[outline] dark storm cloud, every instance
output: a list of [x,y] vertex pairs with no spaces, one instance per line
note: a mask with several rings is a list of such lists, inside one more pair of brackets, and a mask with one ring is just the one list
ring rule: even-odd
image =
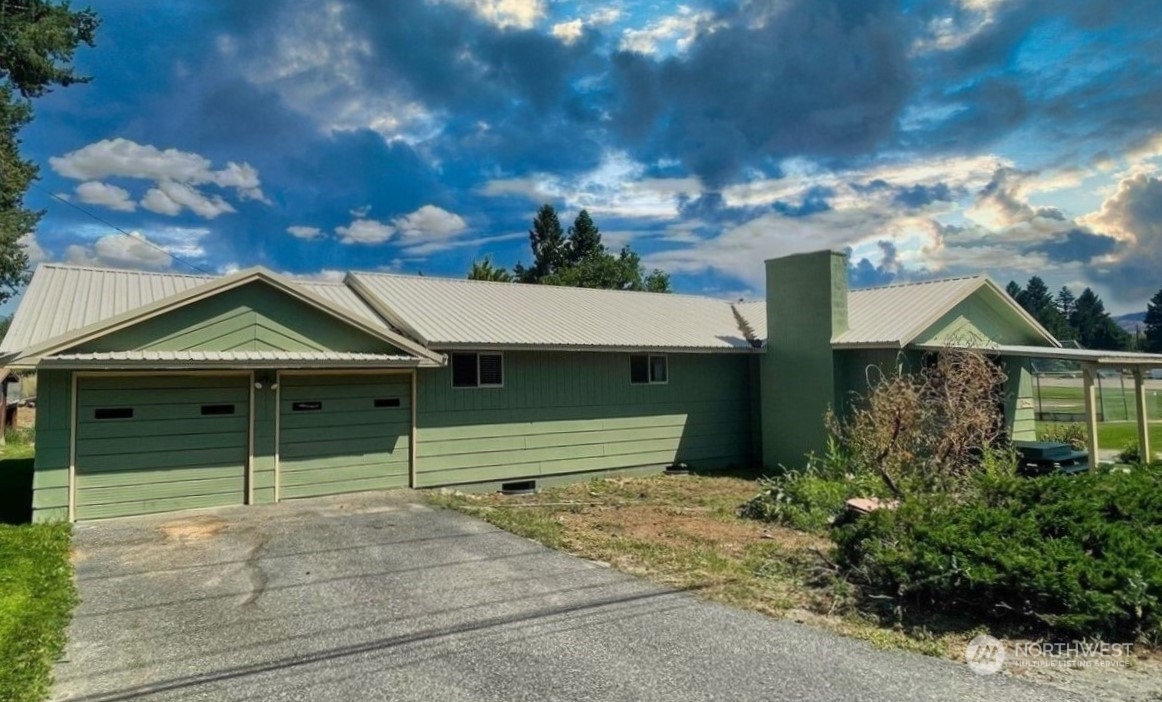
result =
[[893,196],[893,203],[911,209],[919,209],[936,202],[947,202],[953,200],[954,194],[946,183],[938,183],[932,186],[924,185],[915,185],[908,188],[901,189]]
[[[848,266],[848,277],[850,286],[858,288],[885,285],[895,282],[902,277],[904,271],[899,259],[897,249],[893,243],[886,240],[876,242],[881,251],[881,261],[877,264],[865,257]],[[851,253],[849,248],[848,252],[849,258]]]
[[1037,252],[1043,253],[1052,261],[1058,263],[1089,263],[1092,259],[1110,254],[1116,250],[1118,242],[1112,237],[1079,228],[1074,228],[1027,248],[1024,253]]
[[687,56],[660,60],[634,53],[615,53],[612,64],[615,96],[614,127],[619,137],[645,161],[674,156],[713,186],[729,181],[741,167],[798,155],[822,159],[859,157],[882,144],[891,134],[910,93],[912,72],[907,56],[915,28],[898,3],[890,0],[830,0],[793,3],[767,17],[755,17],[754,4],[722,15],[715,22],[719,27],[695,40]]

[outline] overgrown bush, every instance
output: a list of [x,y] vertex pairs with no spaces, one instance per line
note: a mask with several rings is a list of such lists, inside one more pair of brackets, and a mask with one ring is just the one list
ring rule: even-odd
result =
[[843,452],[848,472],[859,475],[876,474],[892,494],[903,499],[908,492],[918,493],[956,491],[981,468],[982,457],[1004,437],[1004,420],[999,394],[1007,377],[1001,368],[977,350],[947,349],[935,354],[921,371],[886,376],[872,383],[867,396],[859,399],[846,417],[827,416],[830,433]]
[[846,501],[854,497],[882,496],[887,491],[878,477],[868,473],[854,474],[845,472],[843,459],[834,441],[826,457],[812,458],[804,469],[786,471],[781,474],[760,480],[761,492],[740,508],[740,516],[780,524],[804,531],[823,531],[843,512]]
[[1138,465],[1142,463],[1142,455],[1139,446],[1137,442],[1131,442],[1124,447],[1116,456],[1116,461],[1121,464]]
[[1085,425],[1074,423],[1057,423],[1037,428],[1040,441],[1064,443],[1069,445],[1071,449],[1077,451],[1086,450],[1088,441]]
[[1020,622],[1075,637],[1101,637],[1107,640],[1162,642],[1162,472],[1155,469],[1116,469],[1073,476],[1026,478],[986,475],[975,478],[975,488],[959,497],[937,493],[915,496],[892,510],[879,510],[837,530],[838,561],[875,601],[890,603],[897,612],[918,606],[972,613],[1013,623]]

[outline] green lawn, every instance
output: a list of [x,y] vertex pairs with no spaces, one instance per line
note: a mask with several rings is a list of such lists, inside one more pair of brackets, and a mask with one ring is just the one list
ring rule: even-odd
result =
[[[1124,389],[1120,378],[1103,378],[1099,391],[1098,401],[1107,421],[1136,420],[1137,414],[1132,380],[1127,380]],[[1080,414],[1084,412],[1084,397],[1080,379],[1076,385],[1064,386],[1055,386],[1042,383],[1039,388],[1034,384],[1034,402],[1039,411],[1074,412]],[[1147,390],[1147,414],[1153,419],[1162,419],[1162,391],[1151,388]]]
[[[1137,422],[1103,422],[1098,425],[1098,435],[1099,449],[1115,449],[1120,450],[1137,443]],[[1154,453],[1162,452],[1162,423],[1152,421],[1149,433],[1151,449]],[[1045,423],[1046,426],[1053,423]]]
[[0,524],[0,662],[0,700],[7,702],[38,702],[46,698],[50,691],[52,667],[62,650],[66,639],[66,631],[76,599],[70,560],[70,526],[66,524],[44,524],[13,526]]

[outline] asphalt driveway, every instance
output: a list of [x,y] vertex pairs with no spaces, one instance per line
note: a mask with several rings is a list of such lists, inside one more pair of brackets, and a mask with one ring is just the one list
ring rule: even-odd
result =
[[81,596],[64,661],[57,665],[54,698],[64,700],[537,700],[890,700],[951,699],[995,702],[1067,699],[1061,691],[999,677],[978,677],[963,664],[880,650],[826,632],[703,601],[690,594],[668,591],[593,563],[563,555],[460,514],[426,507],[411,493],[399,492],[83,524],[75,530],[76,568]]

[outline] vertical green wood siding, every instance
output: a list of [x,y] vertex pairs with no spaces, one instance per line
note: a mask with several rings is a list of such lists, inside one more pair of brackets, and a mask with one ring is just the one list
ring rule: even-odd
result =
[[417,488],[645,466],[663,466],[679,460],[703,469],[751,464],[751,358],[747,355],[669,354],[669,384],[659,385],[631,385],[628,353],[510,352],[504,354],[504,388],[452,389],[449,368],[419,371],[417,410]]
[[72,376],[69,371],[49,371],[38,372],[37,420],[35,430],[35,470],[33,482],[33,520],[37,522],[68,520],[68,475],[70,459],[71,411]]
[[[283,375],[280,382],[279,461],[280,500],[360,491],[407,487],[409,478],[409,450],[411,427],[411,375]],[[321,403],[320,410],[294,411],[295,403]],[[393,399],[399,402],[397,407],[375,407],[376,399]]]
[[263,283],[251,283],[235,290],[225,292],[87,343],[77,348],[82,351],[149,350],[173,351],[180,350],[275,350],[298,351],[334,350],[358,352],[398,352],[390,345]]
[[1006,422],[1012,440],[1036,440],[1037,437],[1033,387],[1030,360],[1021,358],[1005,358],[1005,371],[1008,377],[1006,392]]
[[[250,427],[249,404],[249,376],[192,376],[82,377],[77,381],[76,518],[89,519],[244,503]],[[96,412],[102,408],[132,408],[132,419],[97,419]],[[232,414],[203,415],[202,408],[209,405],[232,405]]]

